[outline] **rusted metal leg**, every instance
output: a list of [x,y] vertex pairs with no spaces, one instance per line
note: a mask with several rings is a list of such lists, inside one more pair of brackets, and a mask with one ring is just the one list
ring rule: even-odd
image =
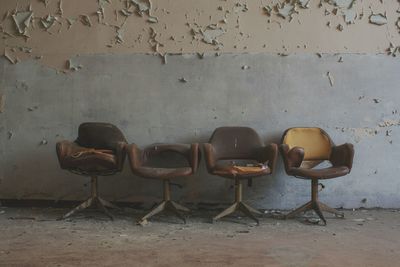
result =
[[98,194],[98,180],[97,176],[92,176],[91,179],[91,196],[85,201],[63,216],[61,219],[65,219],[69,217],[75,213],[81,210],[88,208],[93,204],[96,203],[97,207],[98,208],[102,210],[106,215],[112,219],[113,219],[113,217],[108,211],[105,206],[113,207],[117,207],[112,204],[111,203],[100,198]]
[[321,202],[319,202],[319,206],[322,211],[325,211],[330,213],[335,214],[335,216],[340,218],[344,218],[344,213],[339,211],[335,209],[330,207],[327,205]]
[[243,203],[244,202],[239,202],[238,205],[239,210],[242,212],[248,217],[252,219],[256,222],[257,225],[259,225],[259,221],[251,212]]
[[63,215],[61,219],[65,219],[69,217],[79,211],[87,208],[91,206],[93,201],[93,198],[91,197],[70,211],[64,215]]
[[187,208],[179,204],[174,201],[171,201],[171,203],[176,209],[180,211],[188,212],[191,211]]
[[111,220],[114,220],[114,218],[111,214],[103,204],[100,198],[98,198],[96,199],[97,205],[97,207],[103,211]]
[[98,197],[98,199],[101,203],[103,206],[114,209],[121,210],[119,209],[122,209],[117,206],[108,201],[103,199],[100,197]]
[[324,223],[325,226],[327,224],[326,219],[325,219],[321,210],[319,206],[318,202],[314,202],[316,203],[313,203],[313,209],[320,218]]
[[251,212],[259,215],[262,215],[262,213],[258,210],[254,208],[243,202],[240,203]]
[[185,223],[186,223],[186,219],[185,218],[172,203],[171,201],[167,201],[166,204],[166,208],[179,218]]
[[312,209],[312,202],[310,201],[296,209],[285,215],[284,219],[289,219],[294,217],[301,213],[305,212],[311,209]]
[[212,221],[214,222],[236,211],[237,209],[238,203],[234,202],[236,203],[233,204],[229,207],[213,218]]
[[138,224],[143,225],[147,224],[147,219],[148,219],[153,216],[159,213],[165,209],[166,201],[164,201],[161,203],[147,214],[138,221]]

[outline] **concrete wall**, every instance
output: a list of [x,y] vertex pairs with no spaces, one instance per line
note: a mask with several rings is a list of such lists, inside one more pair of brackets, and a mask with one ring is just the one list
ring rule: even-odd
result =
[[[316,126],[324,128],[337,143],[351,142],[355,144],[356,155],[353,172],[346,177],[324,182],[327,186],[321,196],[331,206],[356,207],[400,207],[400,181],[397,177],[399,152],[398,136],[400,122],[399,59],[392,56],[400,53],[400,26],[398,1],[355,1],[352,6],[340,7],[338,3],[353,1],[311,1],[306,8],[301,8],[298,1],[242,1],[154,0],[149,10],[138,16],[136,5],[126,7],[126,1],[72,1],[21,1],[3,0],[0,7],[0,51],[4,51],[4,58],[0,59],[0,199],[41,199],[72,200],[85,198],[88,192],[88,180],[60,170],[55,156],[55,142],[64,139],[74,140],[78,125],[85,121],[102,121],[114,123],[123,130],[129,141],[143,146],[156,142],[205,142],[216,127],[227,125],[241,125],[254,127],[267,142],[278,142],[283,131],[291,126]],[[255,179],[253,187],[245,189],[246,199],[259,208],[293,208],[309,199],[309,184],[305,181],[285,176],[280,159],[274,176]],[[134,177],[127,166],[122,174],[102,179],[100,189],[109,200],[151,203],[161,197],[161,183]],[[173,188],[175,197],[185,202],[229,202],[234,194],[229,180],[208,175],[202,162],[199,173],[186,180],[179,180],[183,188]],[[21,34],[13,17],[33,11],[28,27]],[[295,3],[296,9],[290,17],[282,18],[278,13],[284,2]],[[224,32],[210,44],[206,42],[204,31],[213,27]],[[386,14],[387,22],[380,26],[371,23],[370,14]],[[344,14],[350,10],[356,12],[357,18],[347,25]],[[91,22],[90,27],[82,22],[82,15],[87,15]],[[46,30],[43,23],[54,18],[54,24]],[[120,12],[126,8],[133,14],[126,17]],[[149,23],[150,17],[157,17],[158,23]],[[267,14],[268,7],[272,7],[271,14]],[[178,81],[183,77],[186,83]]]
[[[356,155],[353,172],[348,176],[324,183],[328,185],[321,196],[331,205],[349,208],[363,206],[398,207],[400,182],[397,176],[399,169],[398,161],[400,148],[398,134],[400,93],[398,89],[400,61],[383,55],[370,56],[342,55],[343,63],[338,63],[338,56],[301,55],[284,57],[262,54],[212,56],[203,58],[175,56],[170,57],[167,65],[161,65],[158,56],[140,55],[104,55],[82,56],[77,59],[84,67],[80,72],[62,76],[32,60],[23,64],[11,65],[1,60],[1,85],[7,95],[6,110],[1,119],[1,178],[0,194],[2,198],[65,199],[83,199],[87,193],[87,179],[60,170],[55,153],[55,142],[64,139],[74,140],[79,123],[86,121],[106,121],[115,123],[123,130],[129,141],[143,146],[156,142],[206,142],[214,128],[223,125],[247,125],[255,128],[266,142],[278,142],[283,131],[291,126],[318,126],[327,130],[337,144],[351,142],[355,144]],[[309,182],[285,176],[280,159],[278,170],[273,176],[255,179],[253,187],[245,190],[246,198],[256,206],[267,208],[291,208],[309,198]],[[124,173],[101,179],[101,190],[108,199],[119,201],[151,201],[161,196],[161,184],[157,181],[134,177],[126,166]],[[233,193],[230,180],[207,175],[203,162],[197,175],[180,182],[184,189],[173,188],[175,197],[187,202],[229,202]],[[335,81],[332,87],[326,75],[329,70]],[[180,77],[187,79],[187,83],[179,82]],[[242,65],[247,65],[251,69],[243,70]],[[367,203],[360,203],[366,197]],[[40,144],[45,139],[48,144]]]

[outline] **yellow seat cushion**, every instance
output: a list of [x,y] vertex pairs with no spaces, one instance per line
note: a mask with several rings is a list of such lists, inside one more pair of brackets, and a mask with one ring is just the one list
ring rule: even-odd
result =
[[288,145],[290,150],[294,147],[299,147],[303,148],[305,153],[304,160],[328,160],[330,157],[332,147],[331,142],[328,136],[319,128],[293,128],[288,130],[284,138],[283,143]]

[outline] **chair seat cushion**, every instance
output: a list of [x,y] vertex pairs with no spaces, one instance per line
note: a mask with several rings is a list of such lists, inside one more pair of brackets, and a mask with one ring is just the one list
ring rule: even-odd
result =
[[257,177],[259,176],[271,174],[271,169],[267,166],[262,167],[264,168],[248,167],[238,167],[226,164],[217,163],[212,171],[213,174],[227,178],[231,178],[232,179],[236,178],[243,179],[247,179]]
[[162,179],[168,179],[177,177],[181,177],[188,176],[192,174],[192,169],[191,167],[169,168],[149,167],[141,166],[143,167],[136,168],[133,170],[136,175],[147,178]]
[[305,179],[314,178],[323,179],[327,179],[334,178],[346,175],[350,172],[349,168],[345,166],[340,166],[336,167],[332,166],[327,168],[319,169],[296,168],[291,168],[290,171],[290,175],[292,175],[300,177]]
[[70,154],[66,155],[63,159],[63,166],[68,169],[75,171],[89,174],[94,173],[100,174],[103,172],[107,173],[113,171],[117,169],[117,159],[115,155],[110,151],[89,149],[75,145],[73,150]]

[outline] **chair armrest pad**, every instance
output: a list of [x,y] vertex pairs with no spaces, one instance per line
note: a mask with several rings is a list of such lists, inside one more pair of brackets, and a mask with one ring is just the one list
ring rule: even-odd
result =
[[190,154],[190,163],[192,170],[193,175],[197,170],[199,165],[201,155],[199,149],[199,144],[197,143],[193,143],[192,145],[191,143]]
[[286,171],[292,168],[296,168],[300,167],[301,163],[303,162],[304,156],[304,149],[300,147],[293,147],[290,151],[288,145],[284,144],[283,143],[280,147]]
[[343,144],[338,146],[334,146],[332,149],[330,160],[333,166],[345,166],[349,168],[351,170],[353,163],[354,153],[354,149],[353,145],[349,143],[348,143]]
[[273,143],[270,144],[264,147],[263,152],[264,152],[262,156],[262,163],[264,163],[268,161],[268,166],[271,170],[272,173],[275,169],[277,158],[278,152],[278,148],[277,144]]
[[133,171],[141,166],[143,162],[143,154],[142,150],[140,150],[136,144],[132,143],[133,144],[126,145],[125,148],[126,152],[127,152],[130,164],[130,166]]
[[206,164],[207,169],[209,173],[211,173],[215,167],[217,159],[214,147],[209,143],[205,143],[203,144],[204,152],[204,156]]
[[126,145],[128,145],[124,142],[118,142],[116,145],[115,150],[115,154],[117,161],[117,167],[119,171],[122,171],[124,162],[125,161],[126,153]]

